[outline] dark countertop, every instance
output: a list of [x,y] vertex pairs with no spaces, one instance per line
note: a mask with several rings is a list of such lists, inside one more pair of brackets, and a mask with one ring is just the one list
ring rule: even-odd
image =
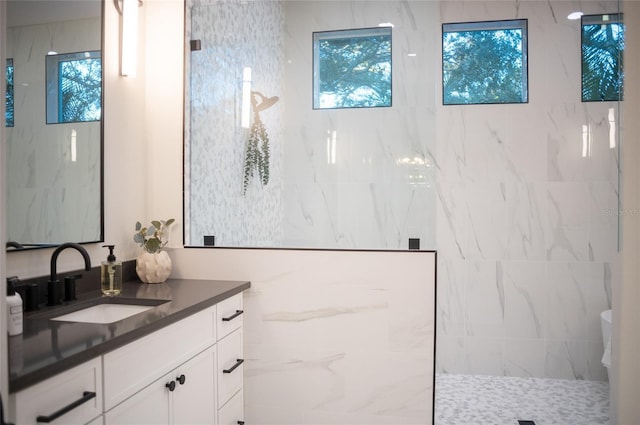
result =
[[[251,282],[204,280],[169,279],[164,284],[146,284],[135,281],[123,283],[123,291],[118,297],[102,297],[99,289],[78,295],[78,300],[53,307],[46,307],[34,312],[24,313],[24,334],[9,337],[9,392],[14,393],[128,343],[222,301],[249,288]],[[148,310],[125,319],[109,324],[101,324],[55,321],[49,319],[96,304],[97,299],[107,302],[138,304],[146,302],[150,305],[159,302],[154,300],[167,301]]]

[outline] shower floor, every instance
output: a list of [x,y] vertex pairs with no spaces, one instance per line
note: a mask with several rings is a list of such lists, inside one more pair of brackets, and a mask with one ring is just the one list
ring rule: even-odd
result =
[[553,379],[440,374],[436,376],[435,397],[435,425],[518,425],[518,421],[534,421],[535,425],[584,425],[609,424],[609,382]]

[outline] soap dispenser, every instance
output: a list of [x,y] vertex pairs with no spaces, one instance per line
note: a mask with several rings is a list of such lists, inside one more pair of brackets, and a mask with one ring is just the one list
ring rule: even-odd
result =
[[117,261],[113,251],[115,247],[114,245],[104,245],[103,247],[109,248],[109,254],[106,260],[101,263],[101,289],[103,294],[107,296],[115,296],[120,294],[122,290],[122,262]]
[[23,302],[21,296],[16,291],[15,285],[18,280],[18,277],[7,278],[7,295],[6,299],[7,303],[7,328],[9,336],[21,335],[23,331]]

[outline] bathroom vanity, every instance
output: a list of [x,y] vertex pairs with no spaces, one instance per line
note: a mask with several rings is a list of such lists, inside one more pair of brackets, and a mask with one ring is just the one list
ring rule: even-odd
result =
[[108,300],[133,305],[148,305],[144,311],[114,322],[90,323],[55,319],[84,308],[98,297],[100,293],[83,294],[83,298],[74,303],[25,315],[24,334],[10,339],[10,404],[14,415],[9,421],[20,424],[48,423],[81,424],[188,423],[235,424],[243,422],[243,358],[242,335],[243,309],[242,292],[250,287],[250,282],[187,280],[174,279],[162,284],[125,283],[122,295]]

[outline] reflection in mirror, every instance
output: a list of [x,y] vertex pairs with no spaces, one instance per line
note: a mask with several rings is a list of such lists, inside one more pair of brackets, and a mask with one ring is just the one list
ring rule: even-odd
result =
[[5,119],[7,142],[6,157],[7,205],[7,246],[9,250],[49,246],[68,241],[81,242],[97,242],[103,239],[102,210],[102,18],[103,4],[101,0],[51,1],[8,0],[7,5],[7,73],[8,89],[6,94],[7,112]]

